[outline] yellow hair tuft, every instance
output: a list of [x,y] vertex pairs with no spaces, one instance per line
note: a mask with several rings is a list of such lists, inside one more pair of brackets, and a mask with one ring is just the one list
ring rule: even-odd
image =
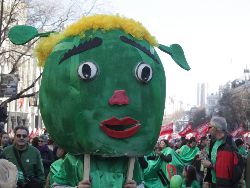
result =
[[76,22],[68,26],[63,32],[51,34],[50,36],[41,40],[36,47],[35,52],[39,62],[38,66],[44,66],[47,58],[52,51],[56,44],[68,37],[73,36],[79,36],[83,38],[85,37],[84,33],[89,30],[93,29],[94,30],[100,29],[104,31],[107,31],[116,29],[120,29],[136,38],[136,39],[148,41],[152,46],[157,46],[158,44],[156,40],[147,30],[141,23],[137,22],[132,19],[125,18],[118,15],[104,15],[100,14],[100,15],[89,16],[87,17],[83,17]]

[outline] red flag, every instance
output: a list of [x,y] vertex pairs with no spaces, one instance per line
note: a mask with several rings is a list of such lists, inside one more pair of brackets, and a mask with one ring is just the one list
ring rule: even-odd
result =
[[194,131],[196,135],[196,139],[198,140],[202,139],[200,138],[203,137],[207,135],[209,128],[209,124],[207,123],[205,123],[197,127]]
[[22,108],[24,103],[24,98],[20,98],[18,102],[19,102],[18,106],[19,104],[19,108]]
[[192,129],[191,124],[188,124],[182,131],[178,133],[181,137],[183,137],[190,133],[192,133]]
[[173,132],[173,122],[170,123],[166,125],[162,125],[161,127],[160,136],[162,136],[168,134],[172,134]]
[[31,138],[33,134],[33,129],[29,134],[30,139]]
[[244,132],[244,128],[242,127],[240,127],[238,128],[231,133],[232,136],[235,137],[238,135],[243,133]]
[[40,136],[40,128],[37,128],[35,134],[36,136]]
[[33,129],[30,134],[29,137],[31,139],[35,138],[36,136],[36,131]]
[[250,130],[249,130],[245,132],[244,133],[244,137],[250,137]]
[[9,137],[12,138],[14,137],[14,132],[11,128],[8,133]]

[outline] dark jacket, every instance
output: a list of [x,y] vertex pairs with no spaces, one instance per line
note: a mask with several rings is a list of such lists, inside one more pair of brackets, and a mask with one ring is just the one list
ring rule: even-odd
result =
[[48,174],[50,169],[51,164],[54,162],[54,158],[52,150],[49,149],[47,145],[46,145],[42,147],[38,147],[38,149],[40,152],[44,168],[45,176],[46,178]]
[[[236,156],[237,149],[235,144],[231,136],[230,135],[226,135],[223,139],[223,142],[219,147],[217,151],[217,154],[216,161],[214,169],[216,173],[216,187],[233,188],[237,187],[236,186],[232,180],[233,176],[233,170],[235,165],[235,161],[237,161]],[[210,177],[211,177],[211,172],[209,169],[208,172],[207,176]],[[211,152],[209,156],[211,160]],[[212,146],[210,147],[213,147],[213,143]],[[206,179],[207,180],[209,181],[210,180]]]
[[[26,150],[22,151],[23,152],[18,152],[18,154],[21,160],[21,162],[27,176],[30,177],[35,177],[39,179],[44,182],[45,181],[44,170],[43,165],[41,160],[41,156],[39,152],[35,147],[28,145]],[[3,153],[3,157],[17,166],[18,171],[21,171],[21,169],[18,163],[14,153],[14,145],[12,145],[5,148],[4,147]]]
[[223,144],[219,147],[217,151],[217,155],[215,167],[216,177],[216,182],[217,186],[224,186],[233,187],[234,185],[234,183],[232,181],[233,175],[233,171],[234,167],[236,164],[235,163],[237,159],[235,158],[237,157],[235,153],[237,152],[237,148],[231,136],[227,135],[228,136],[225,136],[223,140]]

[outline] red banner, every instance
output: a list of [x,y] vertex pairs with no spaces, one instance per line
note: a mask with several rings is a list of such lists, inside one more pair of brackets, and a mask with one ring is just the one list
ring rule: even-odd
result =
[[196,135],[196,139],[198,140],[202,139],[200,138],[203,137],[207,135],[209,128],[209,124],[205,123],[206,124],[203,124],[197,127],[194,131]]
[[232,136],[235,137],[240,134],[240,135],[244,132],[244,128],[242,127],[240,127],[238,128],[231,133]]
[[247,131],[243,133],[244,135],[244,137],[250,137],[250,130]]
[[173,122],[166,125],[162,125],[161,127],[160,136],[162,136],[168,134],[172,134],[173,132],[173,123]]
[[190,133],[192,133],[192,129],[191,124],[188,124],[182,131],[178,133],[181,137],[183,137]]

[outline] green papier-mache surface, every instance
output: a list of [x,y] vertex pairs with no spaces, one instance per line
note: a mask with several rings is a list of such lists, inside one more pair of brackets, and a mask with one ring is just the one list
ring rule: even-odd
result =
[[[150,44],[144,40],[138,40],[120,30],[115,30],[107,31],[97,30],[86,32],[84,40],[79,36],[69,37],[57,44],[48,58],[44,69],[40,93],[40,107],[43,120],[52,138],[70,153],[77,154],[88,153],[96,155],[109,156],[141,156],[151,151],[156,143],[159,133],[163,115],[165,103],[165,75],[163,67],[156,52]],[[121,139],[113,138],[104,133],[100,126],[102,121],[112,118],[113,117],[120,119],[126,117],[130,117],[140,122],[140,128],[137,133],[130,137]],[[72,56],[62,61],[61,61],[66,53],[75,46],[92,40],[96,37],[102,40],[101,45]],[[87,81],[80,78],[78,74],[78,67],[85,62],[91,62],[96,65],[98,72],[95,78]],[[136,69],[139,63],[144,63],[152,67],[152,78],[148,83],[144,83],[138,80],[136,76]],[[129,104],[125,105],[110,105],[109,100],[116,90],[124,90],[129,99]],[[154,56],[156,60],[151,57],[136,47],[122,41],[120,36],[124,36],[138,44],[149,51]]]
[[[90,168],[91,188],[105,188],[103,187],[111,188],[119,188],[123,187],[126,177],[127,170],[128,164],[128,157],[122,157],[114,158],[108,157],[108,158],[97,156],[91,156],[90,164]],[[79,182],[83,179],[83,156],[79,154],[79,156],[67,154],[58,173],[54,175],[54,180],[57,184],[64,185],[73,186],[77,186]],[[143,180],[143,173],[141,169],[137,160],[136,160],[134,169],[133,178],[139,186]]]

